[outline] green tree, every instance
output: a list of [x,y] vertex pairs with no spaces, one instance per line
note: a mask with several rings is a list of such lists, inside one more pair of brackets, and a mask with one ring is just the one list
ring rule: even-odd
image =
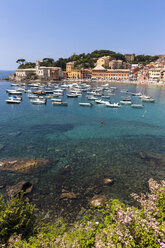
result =
[[25,63],[25,59],[19,59],[15,62],[18,63],[21,65]]

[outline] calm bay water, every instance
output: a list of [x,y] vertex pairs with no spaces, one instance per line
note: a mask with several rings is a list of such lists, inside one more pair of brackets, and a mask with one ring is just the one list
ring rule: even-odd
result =
[[[119,109],[113,109],[100,105],[95,104],[92,108],[80,107],[78,103],[86,101],[85,95],[76,99],[66,99],[65,94],[63,99],[68,102],[68,107],[53,106],[49,99],[46,106],[36,106],[31,104],[25,93],[23,95],[23,102],[19,105],[9,105],[4,102],[8,96],[5,90],[10,87],[10,83],[5,81],[0,81],[0,144],[2,148],[0,151],[0,159],[17,158],[47,158],[52,160],[49,167],[27,174],[0,171],[0,183],[5,186],[0,192],[5,194],[5,187],[16,183],[23,179],[27,180],[33,183],[34,187],[32,192],[29,196],[30,200],[35,203],[39,209],[47,213],[46,217],[54,217],[61,215],[66,217],[73,218],[82,214],[88,206],[88,202],[91,197],[96,194],[103,194],[110,198],[117,198],[127,203],[133,203],[130,194],[133,192],[147,192],[147,180],[152,177],[158,181],[164,179],[165,171],[163,167],[159,165],[155,166],[150,165],[140,158],[139,151],[161,153],[165,154],[165,89],[156,87],[142,87],[133,85],[119,84],[111,84],[111,86],[117,86],[116,95],[111,97],[111,102],[117,102],[127,95],[124,93],[120,93],[119,89],[126,89],[132,92],[142,92],[148,95],[152,95],[156,101],[154,104],[145,103],[144,109],[133,109],[129,106],[123,106]],[[77,198],[73,200],[64,200],[60,199],[61,190],[63,185],[76,194]],[[106,186],[102,183],[105,176],[114,179],[114,184],[110,186]],[[70,165],[70,169],[67,171],[62,170],[66,165]],[[140,102],[139,98],[133,97],[135,103]]]

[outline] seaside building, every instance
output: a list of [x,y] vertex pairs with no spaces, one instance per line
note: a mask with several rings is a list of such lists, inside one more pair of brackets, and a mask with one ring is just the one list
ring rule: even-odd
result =
[[92,75],[92,69],[85,68],[87,69],[82,69],[81,72],[81,78],[84,79],[91,79]]
[[128,69],[106,69],[102,66],[96,66],[92,71],[92,79],[99,80],[129,80],[130,76],[130,70]]
[[63,76],[62,71],[60,67],[50,67],[40,66],[40,61],[36,61],[36,65],[35,68],[17,69],[16,72],[16,80],[22,80],[27,78],[32,75],[36,75],[39,79],[53,79],[58,80],[62,78]]
[[129,80],[130,76],[130,70],[128,69],[108,69],[107,72],[106,79],[109,80],[107,79],[112,80]]
[[67,63],[66,64],[66,72],[69,73],[73,71],[74,69],[75,62],[69,62]]
[[161,74],[162,68],[153,68],[149,69],[148,73],[149,71],[149,79],[152,81],[157,81],[161,80]]
[[19,80],[17,81],[22,80],[28,78],[29,76],[36,73],[36,69],[34,68],[29,68],[25,69],[17,69],[16,72],[16,80]]
[[99,67],[98,65],[93,69],[92,70],[92,79],[97,79],[95,80],[101,79],[99,80],[103,79],[106,79],[106,74],[107,70],[102,66],[100,65]]
[[75,62],[68,62],[66,65],[66,69],[67,77],[70,79],[81,79],[81,70],[75,69],[74,68]]

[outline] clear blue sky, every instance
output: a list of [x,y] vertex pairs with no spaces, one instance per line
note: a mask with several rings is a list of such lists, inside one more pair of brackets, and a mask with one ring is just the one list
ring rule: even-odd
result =
[[60,57],[67,57],[75,53],[90,52],[96,49],[107,49],[123,53],[150,54],[165,54],[165,0],[58,0],[2,0],[0,6],[0,69],[15,69],[18,65],[14,62],[19,58],[24,58],[28,61],[33,61],[46,57],[50,57],[56,59]]

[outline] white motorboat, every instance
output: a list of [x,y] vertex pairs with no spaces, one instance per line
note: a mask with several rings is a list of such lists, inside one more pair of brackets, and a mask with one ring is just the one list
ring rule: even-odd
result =
[[118,103],[107,103],[105,104],[107,107],[114,108],[120,108],[122,106]]
[[53,96],[57,97],[62,96],[63,96],[63,93],[53,93]]
[[141,98],[142,102],[153,103],[155,102],[155,99],[151,98]]
[[45,104],[46,104],[46,100],[44,99],[40,99],[38,98],[30,101],[32,102],[30,103],[38,105]]
[[97,100],[98,98],[92,95],[91,96],[87,96],[87,99],[90,100]]
[[121,103],[119,104],[124,105],[131,105],[133,103],[130,101],[123,101],[125,100],[119,102]]
[[131,104],[131,107],[134,108],[140,108],[138,109],[144,108],[144,105],[142,104]]
[[148,99],[152,98],[152,96],[142,95],[138,97],[142,99],[143,98]]
[[80,106],[84,106],[91,107],[94,105],[91,103],[79,103]]
[[139,96],[139,98],[142,94],[139,92],[135,93],[132,93],[132,96]]
[[67,94],[67,97],[73,98],[77,98],[79,96],[76,94]]
[[7,89],[6,92],[9,94],[18,95],[22,95],[22,92],[20,91],[15,90],[11,90]]
[[95,100],[96,103],[99,104],[103,104],[110,103],[108,101],[104,101],[100,99],[99,100]]
[[6,103],[15,104],[20,104],[21,103],[21,99],[17,98],[9,97],[6,101]]
[[54,98],[52,98],[51,101],[54,102],[62,102],[62,99]]
[[38,96],[34,94],[29,94],[27,95],[29,99],[33,99],[38,98]]

